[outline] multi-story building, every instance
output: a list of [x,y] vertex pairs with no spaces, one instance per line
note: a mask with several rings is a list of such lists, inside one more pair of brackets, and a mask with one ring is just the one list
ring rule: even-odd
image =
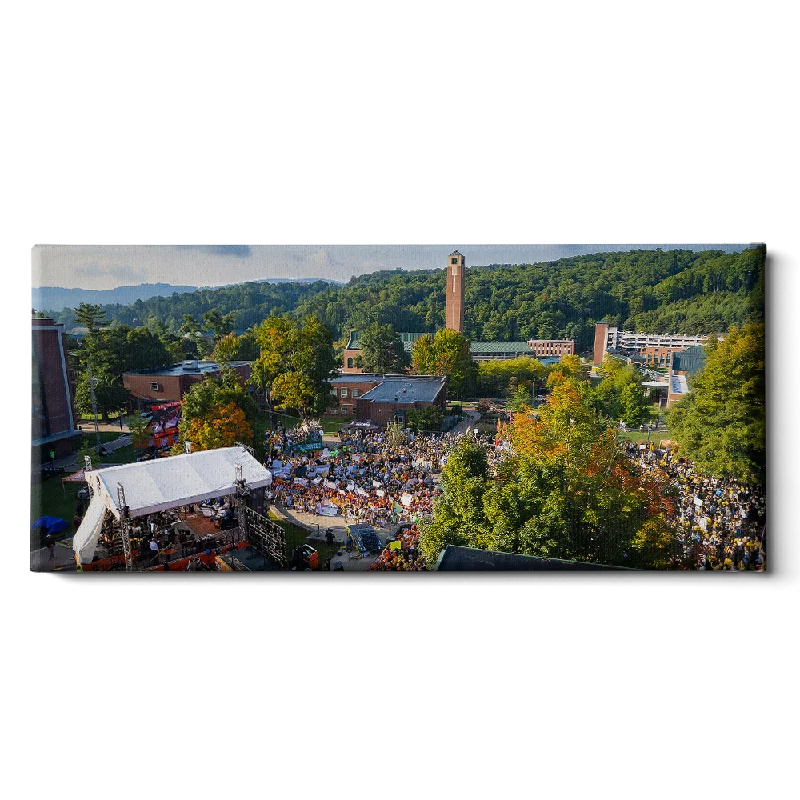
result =
[[681,352],[691,346],[705,345],[709,338],[708,334],[687,335],[683,334],[656,334],[622,331],[606,322],[597,322],[595,330],[593,365],[600,366],[607,351],[629,356],[633,355],[644,356],[647,361],[648,349],[650,354],[650,362],[656,362],[669,353]]
[[74,394],[67,357],[66,336],[63,325],[55,324],[53,318],[32,318],[32,447],[35,460],[46,460],[66,456],[73,452],[73,438],[81,432],[77,428],[74,406]]
[[[188,360],[178,364],[130,372],[123,374],[123,384],[138,402],[139,407],[144,408],[154,404],[180,401],[193,385],[201,381],[208,375],[217,375],[222,371],[218,362],[208,361]],[[226,365],[235,371],[243,383],[251,376],[251,362],[237,361]]]

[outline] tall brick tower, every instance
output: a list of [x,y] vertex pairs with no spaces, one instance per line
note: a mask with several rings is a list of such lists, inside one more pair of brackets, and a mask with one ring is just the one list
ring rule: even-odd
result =
[[446,318],[445,327],[463,333],[464,327],[464,287],[465,257],[456,250],[448,258],[446,290]]

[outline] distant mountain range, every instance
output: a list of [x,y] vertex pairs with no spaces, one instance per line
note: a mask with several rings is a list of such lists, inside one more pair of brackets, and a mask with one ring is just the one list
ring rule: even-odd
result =
[[[66,308],[75,308],[82,303],[88,303],[102,305],[130,305],[139,300],[146,300],[159,296],[168,297],[174,294],[183,294],[197,291],[201,288],[222,288],[220,287],[202,287],[183,285],[172,285],[164,283],[144,283],[134,286],[122,286],[107,290],[55,287],[41,287],[32,289],[32,308],[38,311],[59,312]],[[293,282],[302,283],[311,283],[315,279],[271,278],[260,282],[277,283]]]

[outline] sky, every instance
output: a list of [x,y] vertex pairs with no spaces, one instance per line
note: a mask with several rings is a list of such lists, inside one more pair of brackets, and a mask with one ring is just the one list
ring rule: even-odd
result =
[[165,283],[173,285],[212,286],[276,278],[326,279],[345,282],[353,276],[385,269],[418,269],[445,268],[447,256],[456,248],[465,255],[467,266],[533,263],[582,254],[638,249],[718,249],[739,253],[747,244],[676,244],[496,245],[462,245],[269,245],[105,246],[39,245],[32,250],[32,287],[54,286],[88,289],[112,289],[120,286],[147,283]]

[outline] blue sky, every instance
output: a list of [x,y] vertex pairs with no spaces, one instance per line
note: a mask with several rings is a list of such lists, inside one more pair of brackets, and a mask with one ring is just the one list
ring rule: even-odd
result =
[[33,249],[32,286],[60,286],[68,288],[112,289],[118,286],[146,283],[168,283],[174,285],[214,286],[272,278],[319,278],[346,281],[352,276],[384,269],[428,269],[445,267],[447,255],[456,248],[465,255],[467,267],[500,263],[514,264],[547,261],[574,255],[635,249],[721,249],[736,253],[748,245],[695,244],[477,245],[461,244],[442,245],[276,245],[82,246],[40,245]]

